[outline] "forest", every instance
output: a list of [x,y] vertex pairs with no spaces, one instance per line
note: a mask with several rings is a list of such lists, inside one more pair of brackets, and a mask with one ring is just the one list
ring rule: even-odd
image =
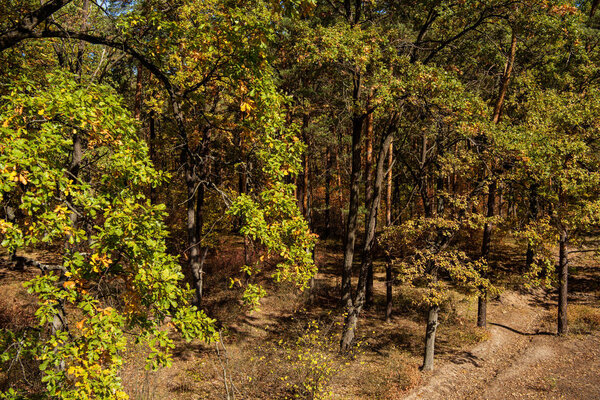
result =
[[228,399],[600,399],[600,28],[598,0],[0,0],[0,399]]

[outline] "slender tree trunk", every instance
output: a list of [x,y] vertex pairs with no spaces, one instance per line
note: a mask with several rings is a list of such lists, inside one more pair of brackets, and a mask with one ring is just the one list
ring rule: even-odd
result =
[[[359,114],[355,113],[352,119],[352,161],[350,181],[349,208],[346,227],[344,246],[344,261],[342,275],[342,294],[341,298],[343,303],[350,305],[352,300],[351,285],[352,268],[354,256],[354,250],[356,238],[359,200],[359,189],[361,170],[361,140],[364,116]],[[361,78],[359,73],[355,73],[353,98],[356,102],[360,97]]]
[[330,234],[331,228],[331,187],[333,163],[333,152],[329,146],[327,146],[326,153],[326,159],[325,182],[325,224],[323,238],[328,238]]
[[[80,40],[78,44],[77,51],[73,73],[77,75],[80,82],[82,77],[83,71],[83,62],[86,42]],[[82,19],[81,30],[84,31],[87,29],[89,12],[89,0],[83,0],[82,7]]]
[[592,3],[589,16],[592,17],[594,17],[595,13],[596,13],[599,2],[599,0],[592,0]]
[[421,370],[425,371],[429,371],[433,370],[434,364],[435,341],[436,337],[436,333],[438,325],[439,306],[433,306],[429,308],[425,340],[425,349],[423,363]]
[[[392,140],[388,153],[388,161],[387,166],[388,170],[386,180],[386,226],[391,226],[392,222],[392,180],[393,172],[392,174],[393,160],[393,142]],[[386,322],[390,322],[393,309],[393,289],[392,266],[391,262],[386,263],[386,307],[385,318]]]
[[[488,261],[491,247],[492,222],[487,222],[484,227],[482,246],[481,258],[487,262]],[[484,293],[478,297],[478,307],[477,326],[482,327],[486,327],[487,301],[487,293]],[[494,216],[496,192],[497,185],[495,180],[489,185],[489,188],[487,207],[487,217],[490,218]]]
[[[512,35],[509,56],[505,66],[498,97],[494,110],[492,119],[495,124],[499,123],[501,116],[502,108],[507,91],[513,68],[516,52],[517,39],[514,29]],[[487,222],[484,228],[482,246],[482,259],[488,262],[491,244],[492,228],[492,224]],[[487,301],[487,293],[484,293],[478,297],[478,309],[477,326],[482,327],[486,327]],[[494,212],[497,183],[494,178],[490,185],[489,190],[487,208],[487,217],[494,217]]]
[[509,57],[505,66],[504,72],[502,78],[499,94],[494,110],[492,119],[494,123],[498,123],[500,121],[502,109],[505,97],[507,92],[508,86],[512,73],[516,53],[517,39],[514,29],[512,33],[510,52],[509,53]]
[[392,265],[390,261],[386,265],[386,307],[385,318],[386,322],[390,322],[392,314],[393,308],[393,284],[392,269]]
[[[366,118],[365,129],[366,135],[365,168],[365,208],[370,209],[373,197],[373,172],[372,168],[373,136],[373,114],[371,111]],[[367,266],[366,299],[366,308],[373,304],[373,264],[369,261]],[[369,220],[369,215],[365,214],[365,242],[367,241]]]
[[198,242],[197,247],[200,258],[198,263],[192,271],[194,276],[194,282],[197,298],[197,306],[201,304],[203,296],[203,285],[204,265],[208,248],[206,246],[203,250],[201,246],[204,220],[203,211],[204,213],[205,187],[203,183],[199,183],[197,187],[195,216],[196,224],[195,228],[196,232],[195,236]]
[[[539,200],[537,190],[538,185],[535,183],[533,183],[530,188],[529,195],[529,216],[528,214],[529,223],[535,222],[538,218],[539,204]],[[534,256],[535,256],[533,247],[528,240],[527,246],[526,257],[526,270],[530,271],[534,261]]]
[[382,196],[382,188],[385,174],[384,165],[386,157],[393,135],[395,126],[396,118],[394,117],[383,139],[377,160],[376,173],[373,188],[373,198],[370,205],[366,239],[363,248],[363,259],[361,263],[359,278],[355,295],[348,303],[347,310],[347,314],[344,326],[340,345],[341,351],[348,351],[354,338],[358,317],[364,306],[366,301],[366,293],[368,274],[368,266],[372,261],[372,248],[374,243],[377,218]]
[[303,155],[303,191],[302,204],[303,214],[308,224],[310,229],[312,229],[312,202],[310,184],[310,177],[312,172],[310,166],[310,158],[309,149],[311,148],[310,139],[307,132],[309,121],[309,115],[304,113],[303,120],[303,139],[307,146],[307,148]]
[[563,335],[568,333],[567,308],[568,286],[568,263],[567,242],[568,238],[566,228],[561,228],[559,240],[559,269],[558,273],[559,277],[559,287],[558,310],[558,334]]
[[193,166],[189,166],[189,161],[186,165],[185,178],[187,190],[187,223],[189,260],[188,264],[194,278],[194,284],[196,292],[196,304],[199,306],[202,298],[201,275],[200,270],[201,268],[198,229],[198,223],[196,209],[197,203],[196,201],[198,180],[196,174],[193,170]]
[[136,88],[135,92],[134,109],[134,116],[137,121],[141,120],[142,98],[143,93],[142,92],[143,71],[143,67],[140,61],[137,67]]
[[391,226],[392,222],[392,183],[393,175],[392,171],[393,163],[393,140],[390,144],[390,148],[388,154],[388,165],[387,163],[388,170],[386,182],[386,226]]
[[[342,172],[340,162],[339,152],[339,148],[336,148],[335,153],[335,160],[337,176],[337,183],[339,203],[339,227],[344,230],[345,224],[344,214],[343,210],[344,198],[342,183]],[[345,237],[345,233],[341,236]]]
[[[156,158],[156,133],[154,113],[155,112],[151,111],[148,116],[149,130],[148,138],[149,154],[150,159],[154,167],[158,169]],[[157,204],[157,195],[156,188],[150,186],[150,200],[152,204]]]
[[[78,181],[83,157],[83,147],[80,134],[76,133],[72,137],[73,146],[71,163],[68,172],[68,177],[74,181]],[[62,300],[57,300],[56,308],[56,312],[53,316],[51,326],[51,331],[53,335],[62,331],[68,331],[68,325],[67,318]],[[77,228],[79,221],[78,214],[74,211],[69,214],[70,223],[73,228]],[[66,248],[67,252],[75,252],[77,249],[75,244],[69,243],[70,237],[67,237]],[[65,365],[63,360],[60,364],[58,368],[60,371],[64,370]],[[68,203],[73,204],[72,196],[68,195],[66,199]],[[65,280],[65,275],[61,273],[60,278],[61,282]]]
[[[398,173],[393,179],[393,184],[392,203],[399,205],[400,201],[401,174]],[[400,223],[401,214],[401,210],[398,205],[395,209],[395,213],[392,214],[392,220],[396,221],[396,223]],[[414,202],[410,202],[409,210],[412,214],[412,207],[414,207]],[[391,207],[393,213],[394,209],[395,208]],[[398,149],[396,145],[396,150],[398,153]]]

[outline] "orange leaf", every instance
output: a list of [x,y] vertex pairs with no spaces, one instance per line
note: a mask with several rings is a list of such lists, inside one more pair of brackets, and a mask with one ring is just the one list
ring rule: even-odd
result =
[[67,281],[63,283],[63,287],[67,289],[70,289],[75,287],[76,285],[74,281]]

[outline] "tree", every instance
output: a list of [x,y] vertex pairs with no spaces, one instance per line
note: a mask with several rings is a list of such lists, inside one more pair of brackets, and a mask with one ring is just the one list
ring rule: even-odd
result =
[[[214,321],[188,303],[190,291],[181,285],[183,275],[173,256],[167,254],[165,243],[164,207],[150,204],[142,192],[145,186],[158,184],[165,177],[150,166],[145,145],[137,140],[135,122],[110,88],[85,82],[79,83],[69,74],[57,73],[44,82],[22,79],[12,86],[10,95],[2,97],[0,133],[4,144],[0,153],[1,178],[0,195],[2,200],[18,207],[21,217],[13,222],[1,220],[2,246],[13,252],[16,248],[67,242],[61,265],[50,266],[28,259],[43,272],[27,284],[29,292],[38,297],[40,306],[37,312],[39,331],[25,332],[28,352],[36,356],[50,395],[66,399],[83,399],[97,397],[127,398],[121,387],[118,373],[128,334],[150,346],[147,368],[169,365],[173,341],[162,327],[166,322],[188,339],[196,337],[209,341],[215,337]],[[19,356],[18,350],[9,345],[15,336],[8,331],[3,338],[3,347],[12,349],[3,355],[3,361]],[[105,289],[119,287],[119,300],[110,306],[103,299]],[[46,325],[59,315],[60,329],[46,330]],[[77,175],[73,171],[73,161],[81,150]]]

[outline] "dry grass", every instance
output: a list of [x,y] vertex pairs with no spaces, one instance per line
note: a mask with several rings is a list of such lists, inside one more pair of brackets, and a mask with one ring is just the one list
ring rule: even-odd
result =
[[573,304],[569,306],[568,310],[569,332],[575,334],[591,334],[592,332],[600,330],[600,309],[585,305]]
[[[421,362],[425,323],[426,307],[420,303],[421,289],[394,286],[394,309],[391,323],[386,323],[383,317],[385,306],[385,278],[380,264],[376,265],[374,306],[364,311],[358,327],[357,338],[360,345],[350,357],[341,357],[337,351],[343,317],[338,304],[340,251],[338,243],[323,243],[317,253],[317,261],[320,268],[314,292],[314,303],[308,304],[307,297],[288,286],[268,286],[270,294],[262,303],[260,312],[249,313],[239,302],[239,288],[228,288],[228,277],[238,274],[237,267],[243,263],[243,252],[239,238],[231,238],[231,242],[219,246],[227,250],[213,255],[207,260],[206,299],[204,305],[210,315],[218,319],[223,330],[223,345],[218,354],[214,345],[177,342],[172,369],[149,372],[144,370],[145,349],[130,345],[122,378],[126,390],[134,400],[185,400],[225,398],[226,389],[235,393],[235,399],[251,399],[320,398],[347,399],[399,399],[410,389],[421,384],[422,376],[418,368]],[[441,307],[436,352],[438,359],[447,360],[489,338],[488,331],[475,327],[476,304],[475,299],[453,290],[451,296]],[[31,317],[35,304],[19,285],[28,277],[29,271],[21,275],[6,271],[0,284],[0,323],[4,326],[22,326],[32,324]],[[569,310],[571,332],[588,333],[600,328],[600,309],[571,303]],[[306,329],[315,320],[319,329]],[[506,267],[507,277],[516,267]],[[7,270],[0,267],[0,273]]]

